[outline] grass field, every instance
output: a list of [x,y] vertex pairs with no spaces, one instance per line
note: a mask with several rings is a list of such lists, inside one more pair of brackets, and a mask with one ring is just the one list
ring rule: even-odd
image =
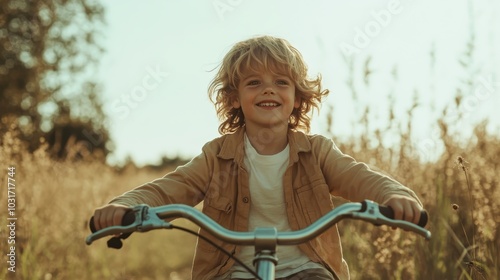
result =
[[[445,151],[433,161],[422,161],[421,154],[411,142],[411,127],[398,132],[399,145],[384,146],[381,138],[387,131],[369,131],[355,138],[336,141],[342,150],[358,159],[387,172],[417,192],[430,214],[429,228],[434,237],[428,242],[408,232],[375,227],[358,221],[342,222],[340,226],[345,254],[348,261],[353,279],[499,279],[500,261],[500,193],[498,176],[500,152],[500,137],[488,132],[485,123],[477,125],[472,136],[465,140],[455,136],[449,123],[439,120],[440,134],[438,139]],[[8,224],[6,206],[9,167],[15,167],[15,215],[16,219],[15,238],[15,274],[8,271],[9,249],[8,238],[11,233],[5,225],[0,228],[2,263],[0,270],[0,279],[185,279],[190,267],[195,239],[183,233],[166,231],[134,235],[126,241],[122,250],[107,249],[104,240],[89,246],[85,245],[84,239],[88,234],[87,221],[94,208],[103,204],[113,197],[135,186],[163,175],[168,170],[156,171],[133,168],[118,171],[101,163],[89,160],[77,161],[54,161],[41,149],[34,153],[27,153],[12,132],[3,136],[3,144],[0,149],[1,182],[2,186],[0,219],[4,224]]]

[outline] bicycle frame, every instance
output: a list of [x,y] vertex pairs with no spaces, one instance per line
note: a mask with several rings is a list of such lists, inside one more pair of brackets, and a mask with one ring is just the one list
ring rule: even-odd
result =
[[149,207],[145,205],[140,205],[133,208],[132,213],[134,219],[131,224],[124,226],[112,226],[93,233],[87,237],[86,242],[89,246],[94,241],[109,235],[125,234],[135,232],[145,232],[155,229],[173,229],[172,223],[164,221],[179,218],[184,218],[191,221],[211,234],[216,238],[225,242],[237,245],[255,247],[254,265],[257,269],[257,275],[263,280],[274,279],[276,265],[278,261],[275,254],[277,245],[297,245],[308,241],[316,237],[341,220],[346,218],[366,221],[378,225],[387,225],[393,227],[397,227],[420,234],[427,239],[431,239],[431,233],[423,227],[427,221],[426,212],[422,212],[421,226],[403,220],[395,220],[388,216],[392,209],[379,205],[372,201],[366,200],[360,203],[351,202],[340,205],[307,227],[296,231],[284,232],[278,232],[276,228],[262,227],[250,232],[238,232],[226,229],[198,210],[187,205],[175,204],[156,207]]

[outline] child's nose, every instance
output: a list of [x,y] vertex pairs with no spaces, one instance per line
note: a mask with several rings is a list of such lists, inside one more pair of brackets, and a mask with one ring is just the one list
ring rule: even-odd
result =
[[274,89],[274,84],[272,83],[266,83],[264,88],[263,90],[263,94],[275,94],[276,92],[275,87]]

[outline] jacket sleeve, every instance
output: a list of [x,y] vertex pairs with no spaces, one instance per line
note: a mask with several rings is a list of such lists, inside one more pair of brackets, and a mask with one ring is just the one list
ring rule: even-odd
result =
[[384,202],[390,195],[397,194],[412,197],[422,205],[416,194],[412,190],[393,179],[371,169],[365,164],[357,161],[352,157],[341,152],[332,140],[323,138],[314,149],[319,149],[318,155],[323,174],[332,194],[351,201],[361,201],[367,199],[380,203]]
[[176,203],[194,206],[203,200],[210,180],[210,175],[213,168],[215,158],[213,150],[207,144],[202,148],[202,153],[194,158],[188,163],[177,168],[163,177],[144,184],[111,200],[110,203],[116,203],[128,206],[133,206],[139,204],[146,204],[153,207]]

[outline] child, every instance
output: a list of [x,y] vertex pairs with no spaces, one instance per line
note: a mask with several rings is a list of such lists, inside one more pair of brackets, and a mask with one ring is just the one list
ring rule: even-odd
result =
[[[203,201],[203,212],[226,228],[237,231],[247,231],[266,226],[276,227],[280,231],[298,230],[307,226],[328,212],[334,207],[330,196],[340,196],[353,202],[368,199],[391,206],[395,212],[395,218],[417,223],[420,215],[421,204],[414,192],[388,177],[372,171],[365,165],[342,153],[331,140],[321,136],[304,134],[310,129],[310,112],[314,107],[318,109],[322,99],[328,94],[328,90],[322,89],[320,76],[313,79],[307,77],[307,68],[300,53],[285,40],[269,36],[261,36],[237,43],[225,57],[219,70],[209,88],[209,94],[222,121],[218,131],[223,135],[206,144],[199,155],[186,164],[161,178],[145,184],[114,199],[109,204],[97,209],[94,216],[97,229],[119,224],[125,211],[134,205],[144,203],[153,207],[174,203],[179,203],[193,206]],[[333,227],[316,239],[297,246],[280,246],[277,250],[279,262],[276,268],[276,279],[349,279],[348,267],[344,260],[337,227]],[[204,241],[198,240],[192,271],[192,279],[248,279],[254,278],[231,259]],[[252,267],[253,247],[228,245],[213,239],[220,245]]]

